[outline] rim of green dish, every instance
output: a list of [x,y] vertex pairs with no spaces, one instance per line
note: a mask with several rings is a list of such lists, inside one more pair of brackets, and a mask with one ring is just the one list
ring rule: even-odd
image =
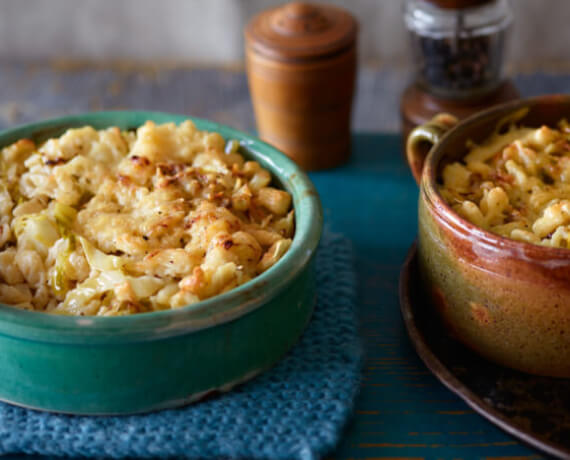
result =
[[262,306],[281,293],[288,283],[307,267],[316,250],[322,231],[322,209],[316,189],[306,174],[290,159],[274,147],[252,136],[227,126],[199,118],[178,114],[149,111],[107,111],[76,114],[29,124],[0,132],[0,149],[22,138],[31,138],[38,141],[61,135],[66,129],[89,125],[97,129],[115,126],[125,129],[137,128],[149,119],[157,124],[171,122],[178,123],[191,119],[199,130],[219,132],[225,139],[236,139],[240,142],[244,156],[254,159],[271,172],[273,179],[292,194],[295,213],[295,232],[292,244],[287,252],[274,266],[255,278],[227,292],[181,308],[116,317],[74,316],[57,315],[41,312],[28,311],[0,304],[0,334],[37,341],[87,344],[141,341],[151,340],[198,331],[234,320]]

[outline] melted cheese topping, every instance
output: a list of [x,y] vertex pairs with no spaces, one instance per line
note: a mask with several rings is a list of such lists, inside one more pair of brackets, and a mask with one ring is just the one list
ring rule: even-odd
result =
[[226,291],[247,281],[271,267],[289,249],[295,228],[290,194],[270,186],[272,176],[256,162],[247,161],[238,153],[239,145],[236,141],[225,142],[219,134],[198,131],[191,121],[179,125],[146,123],[135,132],[122,132],[116,127],[98,131],[90,127],[69,130],[57,139],[51,139],[39,146],[25,139],[3,149],[0,158],[0,302],[25,309],[72,315],[120,315],[181,307]]
[[556,129],[545,126],[538,128],[518,127],[513,122],[504,134],[495,133],[480,145],[470,144],[470,150],[463,160],[446,165],[442,171],[440,193],[456,212],[479,227],[512,239],[553,247],[570,248],[570,126],[566,120],[562,120]]

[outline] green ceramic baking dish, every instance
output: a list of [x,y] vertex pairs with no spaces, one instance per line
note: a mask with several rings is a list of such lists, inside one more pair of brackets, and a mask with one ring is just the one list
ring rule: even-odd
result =
[[[179,406],[196,400],[213,391],[225,391],[274,365],[299,338],[311,315],[315,300],[314,256],[322,231],[322,211],[316,190],[306,175],[291,160],[271,146],[251,136],[213,122],[192,118],[198,129],[218,132],[227,139],[239,139],[244,156],[255,160],[272,173],[274,181],[292,194],[296,220],[296,230],[291,248],[278,263],[258,277],[226,293],[180,309],[119,317],[69,317],[20,310],[0,304],[0,401],[37,409],[74,414],[131,414]],[[135,128],[147,121],[178,123],[190,117],[163,113],[119,111],[75,115],[27,125],[0,133],[0,147],[22,138],[31,138],[37,141],[60,135],[68,128],[90,125],[98,129],[116,125],[125,130]]]

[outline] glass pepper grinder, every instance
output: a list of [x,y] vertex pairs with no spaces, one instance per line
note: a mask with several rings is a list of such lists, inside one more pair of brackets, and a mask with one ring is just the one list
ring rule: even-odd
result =
[[437,113],[448,112],[461,119],[490,106],[518,98],[519,94],[514,86],[504,75],[504,63],[509,33],[513,14],[508,0],[406,0],[403,20],[409,33],[414,69],[414,80],[403,93],[401,101],[401,111],[404,139],[415,126],[427,122]]

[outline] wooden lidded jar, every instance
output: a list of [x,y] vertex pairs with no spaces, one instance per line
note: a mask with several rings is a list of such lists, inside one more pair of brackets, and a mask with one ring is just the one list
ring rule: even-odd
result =
[[245,29],[247,74],[258,129],[260,137],[283,151],[305,169],[312,170],[334,167],[347,160],[350,153],[350,121],[355,82],[357,57],[356,52],[357,22],[346,10],[327,5],[318,5],[300,2],[293,2],[283,6],[265,11],[255,16]]

